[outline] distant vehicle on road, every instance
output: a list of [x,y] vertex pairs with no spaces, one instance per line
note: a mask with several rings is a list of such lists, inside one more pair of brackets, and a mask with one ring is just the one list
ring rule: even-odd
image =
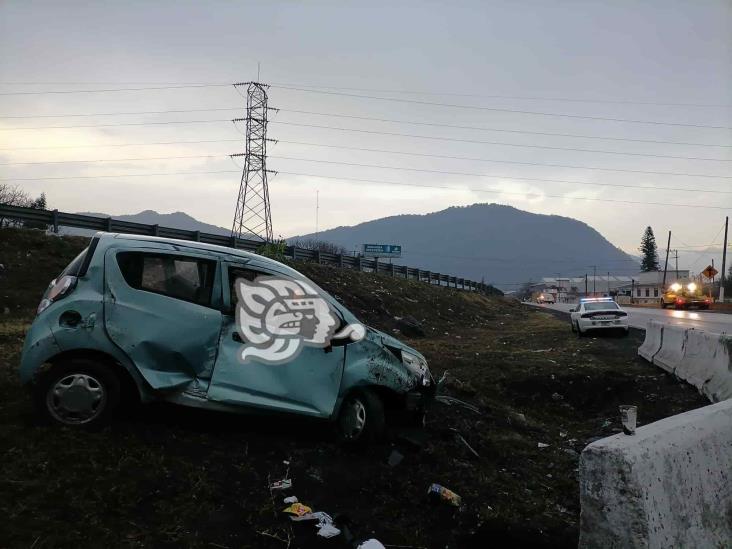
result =
[[709,309],[712,303],[712,298],[703,295],[702,290],[696,283],[692,282],[685,286],[675,281],[662,296],[660,302],[662,308],[673,307],[677,309],[687,309],[691,307],[697,307],[701,309]]
[[589,298],[581,299],[579,305],[575,308],[570,309],[570,318],[572,331],[577,333],[579,338],[583,336],[589,331],[596,330],[608,330],[621,331],[624,336],[629,334],[628,316],[611,297],[605,298]]
[[548,293],[541,293],[537,299],[537,303],[542,304],[554,304],[556,301],[554,294]]

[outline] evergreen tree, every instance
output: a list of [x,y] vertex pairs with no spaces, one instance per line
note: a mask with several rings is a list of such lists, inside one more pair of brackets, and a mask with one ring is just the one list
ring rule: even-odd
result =
[[641,262],[641,271],[644,272],[659,271],[659,266],[657,248],[655,237],[652,229],[649,225],[644,232],[639,249],[642,255]]
[[44,211],[47,207],[47,202],[46,197],[44,192],[42,192],[40,196],[36,199],[31,202],[30,206],[31,208],[38,209],[44,209]]

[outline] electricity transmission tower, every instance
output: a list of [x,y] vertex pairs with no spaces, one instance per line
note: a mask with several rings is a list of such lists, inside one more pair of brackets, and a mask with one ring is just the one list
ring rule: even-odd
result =
[[233,119],[234,123],[245,122],[245,152],[231,157],[244,157],[244,162],[237,202],[232,229],[232,236],[236,237],[260,239],[266,242],[271,242],[273,237],[267,175],[272,171],[266,169],[266,147],[268,141],[274,141],[267,138],[268,111],[273,109],[268,106],[267,89],[268,85],[255,82],[235,83],[236,87],[246,87],[246,118]]

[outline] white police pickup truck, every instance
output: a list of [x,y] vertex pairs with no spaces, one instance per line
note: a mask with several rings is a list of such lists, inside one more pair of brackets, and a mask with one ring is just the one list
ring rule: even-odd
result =
[[628,318],[627,312],[621,309],[617,303],[611,298],[589,298],[581,299],[577,307],[570,310],[572,331],[577,333],[580,338],[590,330],[610,330],[619,331],[624,335],[628,335],[629,331]]

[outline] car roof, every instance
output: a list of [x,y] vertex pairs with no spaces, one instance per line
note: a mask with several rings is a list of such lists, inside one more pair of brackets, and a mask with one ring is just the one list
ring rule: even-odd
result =
[[[257,254],[243,250],[201,242],[161,237],[120,233],[98,232],[94,235],[107,245],[111,245],[116,241],[124,241],[144,243],[148,247],[157,243],[192,250],[199,250],[222,256],[229,256],[232,259],[236,258],[250,260],[256,260],[259,264],[263,264],[276,270],[284,271],[302,278],[303,275],[290,267],[273,259]],[[228,258],[222,257],[223,260]]]

